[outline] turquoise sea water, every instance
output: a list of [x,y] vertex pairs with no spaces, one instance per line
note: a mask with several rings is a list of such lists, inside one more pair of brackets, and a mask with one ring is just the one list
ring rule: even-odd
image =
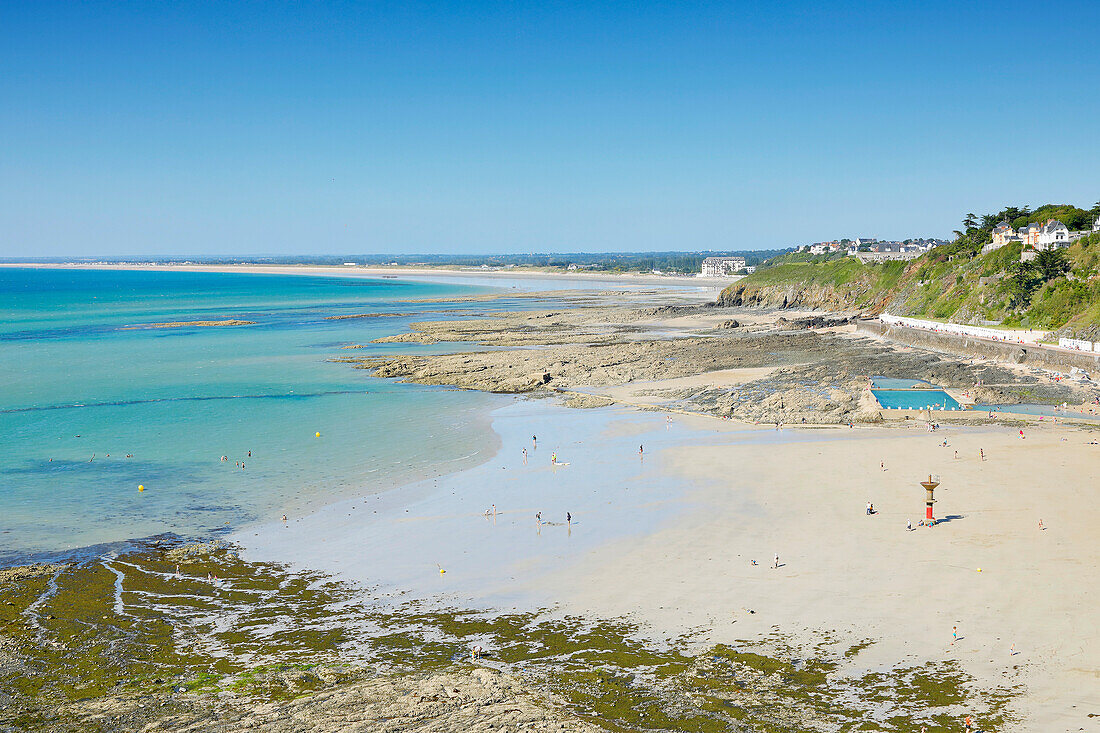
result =
[[[0,427],[6,443],[0,455],[0,562],[17,560],[36,552],[53,552],[163,533],[206,534],[352,494],[374,492],[431,471],[450,470],[475,461],[492,448],[485,409],[499,400],[483,394],[392,383],[328,359],[430,348],[395,343],[347,352],[340,347],[405,330],[409,321],[448,316],[424,311],[476,308],[470,304],[401,302],[411,299],[457,298],[487,290],[463,285],[378,279],[218,273],[16,269],[0,268]],[[148,323],[226,319],[256,321],[256,326],[149,328]],[[368,312],[406,314],[380,318],[325,320],[328,316]]]

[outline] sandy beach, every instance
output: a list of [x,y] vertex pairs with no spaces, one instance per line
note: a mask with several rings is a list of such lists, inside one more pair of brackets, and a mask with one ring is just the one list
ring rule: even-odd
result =
[[[701,508],[647,537],[607,547],[549,583],[571,609],[640,618],[670,634],[704,627],[707,641],[731,642],[776,631],[809,648],[823,631],[876,642],[850,660],[852,674],[908,662],[952,658],[987,685],[1010,680],[1026,687],[1020,703],[1027,716],[1022,730],[1088,730],[1100,702],[1100,632],[1090,616],[1100,589],[1095,567],[1100,555],[1095,533],[1100,517],[1091,493],[1100,475],[1100,450],[1093,431],[1049,427],[1027,429],[1025,439],[1008,429],[900,430],[865,428],[854,434],[808,443],[755,446],[687,446],[670,450],[673,469],[698,490],[689,493]],[[931,473],[940,477],[935,514],[945,520],[933,528],[920,527],[925,492],[918,482]],[[873,502],[876,514],[866,515],[866,502]],[[770,568],[777,552],[781,567]]]

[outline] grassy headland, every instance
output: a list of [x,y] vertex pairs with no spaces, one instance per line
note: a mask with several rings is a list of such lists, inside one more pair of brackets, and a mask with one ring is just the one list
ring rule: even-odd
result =
[[1011,208],[982,218],[980,223],[968,216],[966,231],[957,231],[955,242],[934,249],[913,260],[863,264],[854,257],[792,253],[773,258],[752,275],[726,288],[720,297],[722,304],[857,310],[873,315],[888,310],[891,314],[967,323],[996,322],[1008,326],[1039,328],[1089,336],[1100,334],[1100,232],[1087,235],[1065,249],[1042,253],[1031,262],[1021,262],[1022,244],[1013,243],[982,255],[981,248],[991,241],[991,230],[999,221],[1040,220],[1060,215],[1078,225],[1087,212],[1072,207],[1048,205],[1031,214],[1013,217],[1019,210]]

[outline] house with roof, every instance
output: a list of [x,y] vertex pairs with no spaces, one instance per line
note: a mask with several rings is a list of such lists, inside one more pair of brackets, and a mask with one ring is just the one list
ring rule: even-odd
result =
[[1026,251],[1030,248],[1038,250],[1058,248],[1068,246],[1070,242],[1079,237],[1081,233],[1071,233],[1062,221],[1051,219],[1043,223],[1033,222],[1014,231],[1008,221],[1002,221],[993,229],[991,242],[983,247],[982,254],[986,253],[1012,243],[1021,243]]
[[1038,237],[1043,227],[1038,222],[1032,222],[1025,226],[1019,228],[1017,232],[1020,241],[1026,246],[1030,245],[1033,246],[1038,243]]
[[1007,221],[1001,221],[993,230],[991,244],[983,248],[983,252],[990,251],[1020,240],[1019,235]]
[[1035,244],[1036,249],[1053,249],[1068,246],[1070,241],[1070,232],[1064,223],[1054,219],[1050,219],[1044,224],[1038,233]]
[[1100,232],[1100,215],[1098,215],[1093,225],[1092,230],[1094,232]]

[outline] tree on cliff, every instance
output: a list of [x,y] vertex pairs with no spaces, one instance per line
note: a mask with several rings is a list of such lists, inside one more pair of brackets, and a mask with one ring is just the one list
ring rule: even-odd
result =
[[1070,270],[1070,262],[1065,252],[1061,249],[1047,249],[1039,252],[1034,261],[1035,266],[1041,278],[1044,282],[1063,276]]
[[1008,266],[1009,276],[1007,280],[1010,294],[1009,306],[1015,309],[1024,309],[1029,305],[1033,292],[1037,289],[1041,282],[1037,269],[1033,262],[1016,260]]

